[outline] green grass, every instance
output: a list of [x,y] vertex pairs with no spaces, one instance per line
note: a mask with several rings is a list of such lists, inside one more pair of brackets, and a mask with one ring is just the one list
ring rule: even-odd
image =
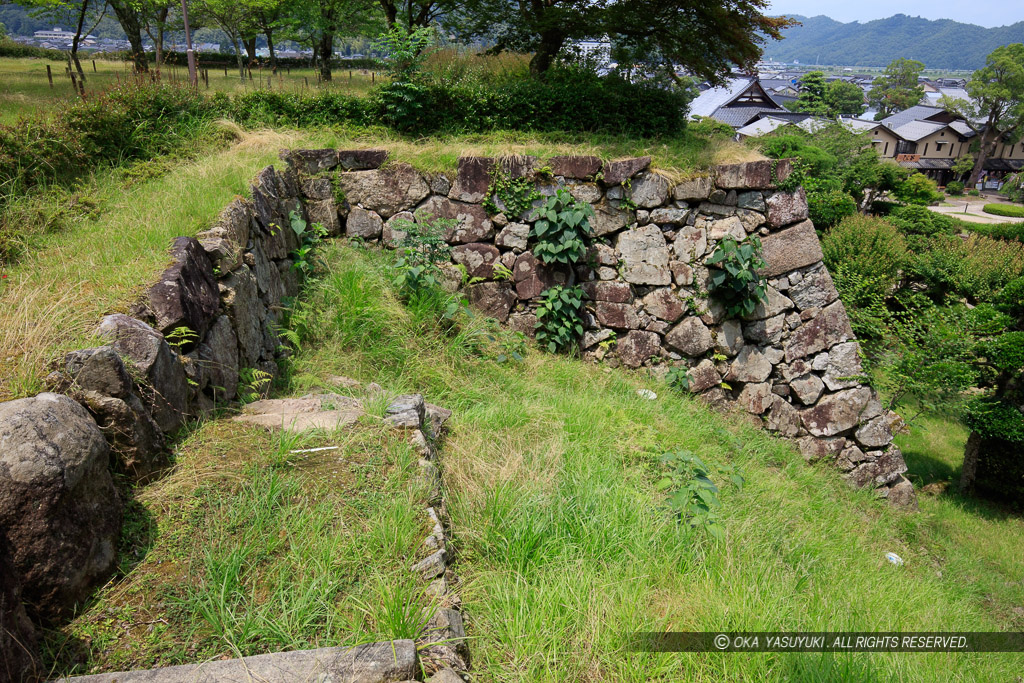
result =
[[[455,411],[441,460],[454,555],[473,651],[475,677],[482,681],[854,681],[1012,681],[1020,674],[1019,654],[648,654],[627,652],[628,635],[637,630],[1021,630],[1024,626],[1024,520],[952,494],[921,495],[921,513],[893,510],[869,491],[848,489],[829,466],[809,467],[791,446],[735,415],[719,414],[641,373],[613,370],[530,349],[521,363],[497,363],[505,335],[479,316],[441,322],[446,296],[435,294],[405,305],[393,289],[389,254],[335,243],[325,247],[326,271],[307,293],[299,315],[303,346],[287,368],[288,394],[321,388],[334,373],[381,383],[389,394],[414,390]],[[181,444],[174,474],[138,492],[122,551],[124,579],[106,588],[75,622],[48,638],[57,674],[75,660],[96,671],[380,638],[415,632],[419,589],[405,579],[421,531],[412,512],[424,501],[406,490],[411,457],[404,444],[392,443],[370,422],[353,436],[313,443],[344,443],[342,458],[314,464],[283,459],[281,444],[231,423],[206,424]],[[747,481],[742,489],[722,486],[724,541],[716,542],[673,517],[655,487],[662,452],[686,449],[715,464],[737,466]],[[915,481],[944,480],[954,462],[963,434],[952,429],[935,441],[938,426],[926,424],[928,432],[901,437]],[[882,557],[892,550],[906,563],[896,568]],[[636,395],[641,387],[659,394],[653,402]]]
[[[11,123],[21,116],[31,117],[42,115],[63,104],[70,103],[78,97],[66,72],[66,62],[51,61],[29,58],[0,58],[0,124]],[[239,79],[237,69],[211,68],[209,72],[209,86],[202,82],[199,89],[211,92],[223,92],[233,95],[261,89],[290,92],[306,92],[327,89],[347,94],[364,95],[383,76],[364,70],[337,70],[331,83],[317,84],[317,71],[310,69],[283,69],[271,79],[269,72],[253,71],[253,81]],[[86,73],[86,97],[133,78],[130,63],[96,59],[94,72],[92,59],[82,59],[82,65]],[[187,82],[187,67],[165,65],[161,71],[161,78]],[[55,83],[51,89],[46,74],[47,63],[51,69]]]
[[[532,351],[519,365],[498,364],[476,321],[445,334],[432,322],[431,306],[402,307],[390,289],[385,256],[337,246],[328,256],[332,268],[311,303],[317,317],[305,351],[295,361],[297,389],[304,389],[335,372],[379,382],[392,391],[419,390],[456,412],[443,459],[444,475],[478,676],[487,681],[668,680],[833,680],[970,681],[1013,680],[1020,672],[1018,655],[887,654],[809,655],[632,654],[625,651],[628,634],[636,630],[1021,630],[1024,593],[1024,521],[954,496],[922,496],[922,513],[893,510],[867,492],[849,490],[830,467],[809,467],[790,445],[733,417],[718,415],[638,373],[624,373]],[[714,463],[738,465],[748,482],[742,490],[724,489],[722,517],[728,539],[720,545],[672,519],[654,488],[661,453],[685,448]],[[898,569],[884,561],[888,550],[901,554],[907,564]],[[644,386],[660,396],[648,402],[635,394]]]
[[[175,470],[160,481],[139,491],[130,508],[121,548],[121,580],[99,592],[77,620],[46,634],[45,656],[52,675],[158,666],[282,650],[301,649],[411,637],[422,629],[423,611],[431,602],[408,568],[430,552],[421,542],[429,532],[426,491],[412,477],[417,472],[416,457],[402,434],[368,418],[356,430],[303,437],[300,442],[232,423],[209,423],[198,428],[179,445]],[[288,454],[289,449],[336,444],[339,449],[306,455]]]
[[982,208],[985,213],[1006,217],[1024,218],[1024,206],[1019,205],[994,203],[985,204]]

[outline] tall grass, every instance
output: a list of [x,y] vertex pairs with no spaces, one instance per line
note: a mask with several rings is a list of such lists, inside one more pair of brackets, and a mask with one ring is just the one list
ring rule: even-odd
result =
[[[296,386],[314,386],[330,373],[375,380],[396,391],[414,387],[456,411],[444,456],[444,475],[478,676],[495,681],[797,680],[1014,680],[1020,665],[1013,654],[648,654],[627,652],[628,634],[640,630],[993,630],[1022,628],[1024,616],[1013,610],[1024,598],[1024,522],[950,496],[923,496],[921,515],[893,510],[866,491],[849,490],[830,467],[809,467],[790,445],[731,417],[710,413],[698,403],[648,379],[531,351],[520,365],[497,364],[488,348],[423,325],[391,292],[385,255],[341,248],[329,256],[331,267],[311,305],[320,313],[313,341],[296,360]],[[748,481],[742,492],[724,491],[722,517],[728,539],[720,545],[672,518],[654,487],[658,455],[678,448],[691,450],[710,462],[739,466]],[[904,567],[894,567],[883,558],[891,550],[905,559]],[[660,396],[652,402],[637,396],[637,388],[650,388]]]

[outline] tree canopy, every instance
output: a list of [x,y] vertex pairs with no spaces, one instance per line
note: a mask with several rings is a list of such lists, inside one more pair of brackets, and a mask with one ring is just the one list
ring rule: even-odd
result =
[[999,142],[1016,143],[1024,134],[1024,43],[1015,43],[997,48],[988,57],[986,66],[974,72],[966,87],[970,100],[945,98],[941,99],[947,110],[964,118],[968,125],[980,135],[980,148],[968,184],[973,185],[979,180],[985,162]]
[[734,65],[750,69],[760,59],[766,41],[780,38],[780,30],[793,22],[787,18],[765,16],[768,0],[723,0],[716,2],[700,0],[520,0],[461,0],[446,19],[459,37],[468,40],[492,40],[494,53],[506,50],[535,53],[530,65],[533,73],[542,73],[549,69],[560,51],[574,41],[609,39],[618,56],[674,76],[674,66],[680,66],[702,80],[721,83]]
[[868,98],[869,104],[878,110],[874,120],[880,120],[896,112],[901,111],[917,104],[924,95],[924,90],[918,80],[925,66],[922,62],[898,57],[889,64],[882,75],[874,79]]

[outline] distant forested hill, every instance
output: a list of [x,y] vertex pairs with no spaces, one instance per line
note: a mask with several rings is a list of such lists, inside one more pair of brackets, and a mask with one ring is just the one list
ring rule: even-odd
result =
[[862,23],[841,23],[825,16],[797,17],[803,25],[785,30],[785,40],[768,43],[765,55],[779,61],[791,62],[797,60],[802,64],[819,64],[862,66],[885,66],[895,58],[902,57],[920,60],[929,68],[950,69],[977,69],[984,65],[986,56],[996,47],[1015,42],[1024,43],[1024,22],[990,29],[975,25],[946,20],[931,20],[899,14],[889,18]]

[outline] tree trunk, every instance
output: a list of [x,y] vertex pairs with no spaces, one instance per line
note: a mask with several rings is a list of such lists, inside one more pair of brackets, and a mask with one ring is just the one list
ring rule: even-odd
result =
[[164,61],[164,42],[166,22],[169,11],[169,6],[161,9],[157,15],[157,28],[156,35],[152,36],[154,41],[156,66],[158,73]]
[[333,54],[333,33],[324,32],[321,36],[319,50],[321,62],[320,72],[322,81],[327,82],[332,81],[331,61]]
[[246,68],[242,53],[242,47],[240,43],[240,39],[236,36],[230,34],[230,38],[235,51],[237,64],[239,70],[240,78],[243,82],[246,77]]
[[534,75],[540,75],[545,73],[551,66],[558,53],[564,45],[565,37],[564,33],[558,30],[549,30],[541,33],[541,41],[530,63],[530,72]]
[[959,484],[959,489],[962,494],[969,494],[973,489],[976,476],[978,462],[981,442],[981,436],[976,432],[972,431],[970,434],[966,444],[961,476]]
[[265,36],[267,40],[271,70],[271,74],[277,75],[277,63],[274,45],[272,37],[272,30],[268,28],[265,32]]
[[110,4],[130,44],[132,53],[133,67],[136,73],[143,73],[148,72],[148,63],[146,55],[143,49],[141,34],[142,30],[138,15],[133,6],[126,0],[110,0]]
[[994,151],[995,145],[995,134],[990,129],[986,129],[982,136],[978,156],[976,160],[967,185],[971,188],[975,187],[983,171],[984,164],[990,156],[990,151]]
[[70,56],[76,70],[78,74],[80,94],[84,96],[84,91],[85,75],[78,56],[79,45],[82,35],[85,17],[88,9],[88,0],[83,0],[79,12],[78,20],[75,34],[73,38]]
[[256,44],[257,38],[254,36],[251,37],[243,38],[243,43],[249,64],[252,64],[256,59]]

